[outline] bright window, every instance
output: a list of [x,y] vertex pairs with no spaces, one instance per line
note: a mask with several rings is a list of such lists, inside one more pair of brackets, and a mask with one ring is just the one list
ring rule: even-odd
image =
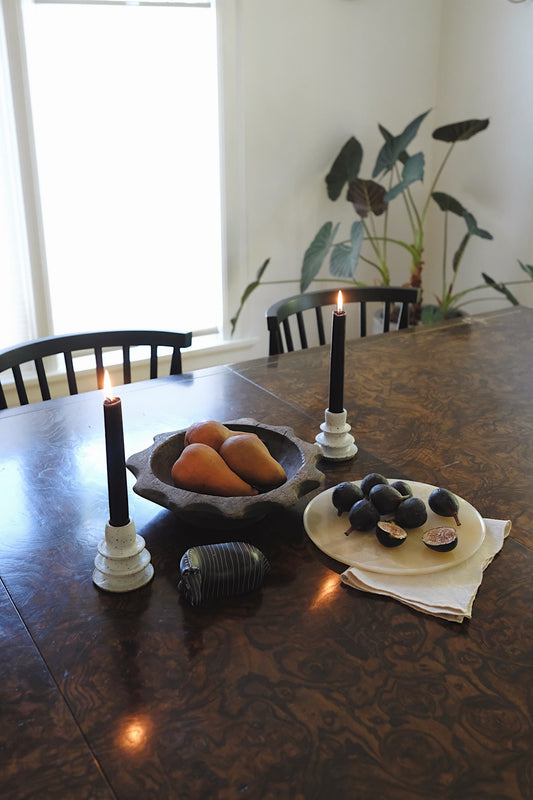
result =
[[190,7],[177,3],[117,3],[97,2],[28,2],[24,4],[24,29],[44,237],[52,326],[51,334],[103,328],[168,328],[198,331],[220,329],[222,314],[222,287],[216,22],[214,8],[205,3]]

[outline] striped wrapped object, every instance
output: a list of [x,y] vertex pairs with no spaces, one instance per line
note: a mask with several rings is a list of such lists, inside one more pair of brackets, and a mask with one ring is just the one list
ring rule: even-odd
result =
[[224,542],[216,544],[203,545],[190,548],[183,555],[180,562],[181,579],[178,588],[192,606],[199,605],[211,599],[224,598],[247,593],[253,591],[261,586],[265,576],[270,570],[269,562],[258,548],[245,542]]

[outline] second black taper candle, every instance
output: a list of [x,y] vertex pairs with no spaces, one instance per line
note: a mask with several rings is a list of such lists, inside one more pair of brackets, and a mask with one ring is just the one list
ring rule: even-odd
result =
[[338,308],[333,312],[330,361],[329,401],[328,410],[333,413],[341,413],[344,409],[344,404],[343,400],[344,386],[345,344],[346,326],[346,315],[342,305],[342,293],[339,292]]

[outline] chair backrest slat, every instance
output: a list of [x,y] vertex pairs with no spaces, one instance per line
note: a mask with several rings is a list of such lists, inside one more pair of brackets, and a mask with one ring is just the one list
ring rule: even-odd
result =
[[[170,374],[180,374],[182,370],[181,349],[191,346],[192,332],[139,330],[135,331],[104,331],[43,338],[0,351],[0,374],[7,370],[11,371],[15,384],[19,403],[23,405],[28,404],[29,400],[21,365],[34,362],[42,400],[49,400],[51,395],[46,367],[43,359],[49,356],[63,354],[68,385],[70,394],[77,394],[79,390],[76,375],[76,363],[74,354],[93,351],[97,384],[100,389],[103,385],[104,373],[103,352],[105,348],[122,351],[122,358],[124,383],[131,383],[131,361],[130,348],[137,346],[150,346],[150,363],[149,374],[150,378],[157,378],[159,373],[158,364],[159,354],[158,347],[172,348]],[[6,380],[4,386],[0,385],[0,409],[7,409]]]
[[124,344],[122,348],[123,356],[123,380],[124,384],[131,384],[131,370],[130,349],[130,345]]
[[172,375],[181,374],[182,370],[182,364],[181,351],[179,347],[174,347],[173,350],[170,367],[170,374]]
[[73,363],[72,352],[68,350],[64,352],[64,358],[66,370],[68,385],[70,394],[73,395],[78,393],[77,383]]
[[[283,334],[287,351],[294,351],[289,321],[290,317],[296,315],[300,341],[302,349],[307,349],[309,342],[304,312],[314,308],[319,345],[325,344],[326,340],[322,311],[323,306],[336,306],[338,290],[327,290],[291,296],[274,304],[266,311],[267,325],[269,333],[269,355],[284,353]],[[419,292],[415,287],[350,287],[342,289],[344,305],[357,302],[360,306],[360,337],[367,336],[367,303],[379,303],[383,308],[382,332],[389,332],[391,325],[392,309],[398,306],[399,312],[397,328],[406,328],[409,323],[409,308],[418,302]]]
[[390,328],[390,303],[386,302],[384,306],[384,310],[383,329],[384,332],[389,332]]
[[303,349],[307,349],[308,345],[307,340],[304,320],[302,312],[297,312],[296,316],[297,318],[297,322],[301,347]]
[[102,347],[98,345],[94,347],[94,352],[96,368],[97,386],[100,389],[102,389],[104,384],[105,371],[103,361],[103,352]]
[[19,365],[13,365],[13,374],[20,404],[25,405],[29,404],[29,402],[21,370]]
[[36,358],[34,363],[36,370],[42,399],[47,400],[51,399],[50,392],[43,360],[42,358]]
[[[294,349],[291,332],[289,321],[286,319],[282,321],[284,331],[286,344],[288,352],[292,352]],[[283,352],[283,349],[280,351]]]
[[367,333],[367,319],[366,302],[361,300],[360,307],[360,337],[366,337]]
[[326,343],[326,339],[323,318],[322,309],[319,305],[315,310],[317,328],[319,340],[319,344],[323,345]]
[[150,378],[153,379],[157,378],[158,373],[157,372],[157,345],[152,344],[150,354]]

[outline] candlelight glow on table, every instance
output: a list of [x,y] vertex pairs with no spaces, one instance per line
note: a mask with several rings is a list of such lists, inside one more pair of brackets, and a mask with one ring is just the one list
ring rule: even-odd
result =
[[321,448],[323,457],[329,460],[350,460],[357,452],[357,447],[354,442],[354,437],[348,433],[352,427],[346,423],[346,412],[343,406],[344,385],[346,314],[344,310],[342,292],[338,292],[337,309],[333,311],[330,359],[329,402],[328,407],[325,412],[325,422],[321,424],[321,433],[314,438]]
[[99,542],[93,575],[93,582],[99,587],[111,592],[125,592],[141,587],[150,581],[154,573],[150,553],[146,550],[144,538],[136,534],[135,526],[129,514],[121,400],[113,395],[110,378],[106,369],[104,383],[104,400],[103,404],[110,520],[105,527],[105,537]]

